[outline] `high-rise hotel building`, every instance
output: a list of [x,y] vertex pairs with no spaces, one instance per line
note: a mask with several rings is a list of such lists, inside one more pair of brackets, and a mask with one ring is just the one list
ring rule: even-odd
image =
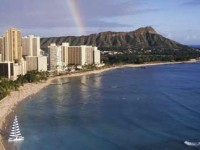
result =
[[2,62],[2,58],[3,48],[3,39],[4,38],[0,37],[0,62]]
[[63,68],[62,54],[62,50],[61,46],[58,46],[54,43],[52,43],[49,47],[49,70],[57,71],[61,71]]
[[85,56],[84,54],[83,56],[83,49],[85,50],[83,47],[79,46],[70,46],[68,49],[68,57],[67,64],[70,65],[82,65],[84,64]]
[[[52,43],[49,47],[49,69],[52,70],[57,70],[59,67],[59,70],[63,70],[67,65],[79,65],[81,66],[93,64],[100,64],[100,52],[97,48],[97,47],[88,46],[84,45],[80,46],[69,46],[69,43],[62,43],[62,45],[60,46],[58,46],[54,43]],[[58,67],[55,67],[56,66]]]
[[21,74],[23,75],[26,74],[26,63],[22,57],[22,47],[21,32],[19,29],[13,28],[9,28],[3,35],[1,39],[0,37],[0,76],[3,76],[13,80],[17,79],[17,76]]
[[63,63],[63,67],[66,67],[68,64],[68,53],[69,43],[62,43],[61,48],[61,54],[62,52],[61,56],[61,60]]
[[101,64],[101,54],[97,47],[94,47],[94,64],[98,64],[97,65]]
[[24,57],[25,57],[27,64],[27,71],[30,71],[35,70],[39,72],[42,71],[47,71],[47,57],[45,56],[41,56],[40,51],[40,37],[37,37],[33,35],[29,35],[22,38],[22,52]]
[[40,56],[40,37],[36,37],[33,35],[28,35],[30,36],[26,36],[22,38],[22,49],[23,55],[28,56]]
[[100,52],[97,48],[97,47],[83,45],[81,46],[69,46],[68,49],[68,64],[79,65],[83,66],[84,65],[96,64],[100,64]]
[[3,35],[3,42],[2,57],[2,61],[9,61],[14,62],[12,61],[20,63],[22,58],[22,50],[21,31],[15,28],[11,28],[7,30]]

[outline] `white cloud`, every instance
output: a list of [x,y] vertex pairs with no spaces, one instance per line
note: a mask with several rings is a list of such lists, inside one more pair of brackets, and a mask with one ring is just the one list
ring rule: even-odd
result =
[[183,40],[187,41],[196,40],[198,38],[197,35],[186,35],[185,39]]

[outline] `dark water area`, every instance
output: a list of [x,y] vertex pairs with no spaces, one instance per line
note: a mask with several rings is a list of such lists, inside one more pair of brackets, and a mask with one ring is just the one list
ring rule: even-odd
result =
[[200,147],[193,147],[185,145],[183,141],[200,141],[200,63],[194,64],[183,64],[156,66],[144,68],[126,68],[109,71],[99,74],[56,80],[55,82],[64,82],[69,84],[59,85],[51,85],[46,88],[21,105],[16,110],[22,134],[26,138],[23,142],[16,146],[9,144],[12,147],[18,147],[19,150],[64,150],[68,149],[73,150],[193,150],[200,149]]

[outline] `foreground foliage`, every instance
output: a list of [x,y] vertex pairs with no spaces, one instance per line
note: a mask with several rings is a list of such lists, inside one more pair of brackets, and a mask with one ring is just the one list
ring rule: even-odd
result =
[[32,83],[39,82],[45,80],[47,80],[49,76],[49,73],[47,72],[40,72],[34,71],[30,71],[25,75],[19,75],[17,80],[13,81],[12,80],[8,80],[7,78],[0,77],[0,100],[4,98],[5,97],[10,94],[11,91],[14,91],[19,89],[19,87],[24,85],[24,83]]

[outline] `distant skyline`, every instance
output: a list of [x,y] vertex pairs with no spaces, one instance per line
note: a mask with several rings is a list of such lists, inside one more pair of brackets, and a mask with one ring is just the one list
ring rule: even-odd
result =
[[111,0],[107,1],[97,0],[57,0],[59,1],[51,0],[31,0],[33,1],[21,0],[16,1],[10,0],[1,0],[0,11],[0,36],[4,33],[7,28],[12,27],[16,27],[21,29],[24,36],[25,35],[32,34],[43,37],[77,35],[86,35],[94,33],[98,33],[104,31],[131,31],[141,27],[151,26],[159,33],[166,37],[181,43],[189,45],[200,45],[200,20],[198,16],[200,13],[200,0],[127,0]]

